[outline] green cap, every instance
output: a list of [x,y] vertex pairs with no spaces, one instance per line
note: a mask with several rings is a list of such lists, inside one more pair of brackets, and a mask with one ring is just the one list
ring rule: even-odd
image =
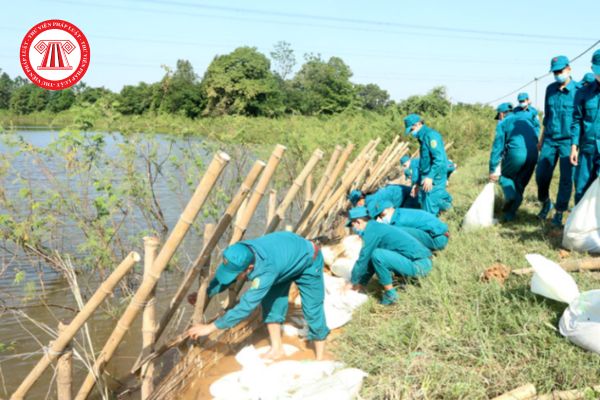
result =
[[408,116],[404,118],[404,122],[406,130],[405,129],[405,134],[409,134],[411,129],[413,125],[423,120],[421,118],[419,115],[415,114],[409,114]]
[[410,160],[410,156],[409,155],[405,155],[401,158],[400,163],[400,164],[404,164]]
[[513,108],[512,104],[508,102],[504,102],[497,106],[496,110],[497,112],[495,119],[498,120],[500,116],[499,114],[501,113],[505,113],[511,111],[512,111]]
[[348,196],[348,199],[353,206],[355,206],[358,202],[364,195],[363,195],[362,191],[355,189],[351,191]]
[[593,53],[593,54],[591,62],[594,66],[600,66],[600,48]]
[[563,69],[569,65],[569,59],[565,56],[562,55],[554,57],[551,60],[550,72],[554,72],[559,71]]
[[254,262],[254,255],[248,246],[241,243],[236,243],[226,248],[223,254],[223,261],[217,269],[215,277],[222,285],[228,285],[236,279],[238,275],[248,268],[248,266]]
[[368,211],[371,218],[377,218],[385,209],[393,207],[393,203],[391,201],[387,200],[375,200],[377,201],[372,201],[369,205]]
[[519,93],[517,99],[519,102],[524,101],[529,99],[529,97],[528,93],[524,92],[520,92],[522,93]]
[[594,74],[590,72],[585,74],[581,82],[590,83],[594,82],[595,78],[595,76]]
[[349,210],[347,223],[346,224],[347,227],[351,226],[352,221],[356,219],[361,218],[367,217],[367,219],[369,215],[366,207],[362,206],[358,206],[360,207],[355,207]]

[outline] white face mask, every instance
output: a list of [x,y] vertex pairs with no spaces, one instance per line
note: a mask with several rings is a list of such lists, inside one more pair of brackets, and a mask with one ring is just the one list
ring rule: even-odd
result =
[[519,102],[519,106],[522,108],[526,108],[527,104],[527,102],[526,102],[522,101],[524,102]]
[[595,75],[595,77],[596,81],[600,83],[600,73],[599,75]]
[[381,223],[386,224],[390,224],[391,220],[391,214],[387,214],[387,215],[381,218]]

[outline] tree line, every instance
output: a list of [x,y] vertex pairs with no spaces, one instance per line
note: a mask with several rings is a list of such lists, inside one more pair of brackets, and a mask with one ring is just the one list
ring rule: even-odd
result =
[[412,96],[398,104],[392,101],[387,91],[374,84],[356,84],[351,82],[352,70],[339,56],[324,60],[320,55],[306,54],[298,71],[291,76],[296,64],[296,57],[289,43],[278,42],[268,57],[253,47],[240,47],[228,54],[216,55],[201,78],[195,73],[190,61],[178,59],[175,69],[165,67],[165,74],[159,82],[124,86],[118,94],[103,87],[91,87],[83,83],[62,91],[50,91],[37,87],[21,76],[13,79],[6,73],[0,74],[0,109],[7,109],[17,114],[27,114],[40,111],[60,112],[75,106],[88,106],[100,102],[124,115],[141,115],[149,112],[177,114],[192,118],[207,116],[236,115],[274,117],[291,114],[300,115],[329,115],[351,110],[366,110],[382,113],[391,108],[399,108],[401,113],[416,112],[445,115],[451,106],[443,87],[434,88],[427,96]]

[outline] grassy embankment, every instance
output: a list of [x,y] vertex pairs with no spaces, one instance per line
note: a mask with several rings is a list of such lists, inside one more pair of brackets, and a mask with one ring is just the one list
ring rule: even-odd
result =
[[[512,268],[529,267],[524,255],[528,253],[539,253],[553,260],[559,260],[560,238],[549,234],[549,227],[538,222],[535,216],[538,210],[534,179],[529,185],[524,203],[515,222],[473,232],[461,232],[459,225],[470,204],[484,185],[487,168],[487,153],[481,151],[462,161],[457,174],[451,178],[450,190],[454,197],[454,207],[444,218],[451,226],[451,239],[448,247],[436,256],[432,273],[417,285],[408,285],[401,293],[399,304],[392,307],[378,306],[375,298],[359,311],[338,341],[337,355],[348,364],[362,368],[370,374],[362,393],[364,398],[411,399],[484,399],[493,397],[529,382],[535,383],[539,393],[585,387],[600,384],[600,356],[583,350],[568,342],[557,330],[557,324],[566,305],[534,295],[529,289],[530,278],[511,275],[504,285],[479,282],[480,274],[493,263],[500,262]],[[572,273],[582,291],[600,287],[600,273]],[[588,398],[594,399],[598,396],[590,393]],[[581,257],[571,253],[570,257]]]
[[[429,124],[443,133],[447,141],[455,142],[449,154],[459,165],[459,172],[452,178],[450,188],[455,200],[453,209],[444,217],[451,226],[452,237],[448,248],[436,256],[433,272],[418,285],[410,285],[402,292],[400,304],[389,308],[379,307],[374,300],[359,311],[338,342],[337,355],[347,363],[364,369],[370,374],[363,391],[363,398],[386,398],[445,399],[464,398],[483,399],[502,393],[527,382],[533,382],[541,392],[582,387],[600,383],[600,357],[586,352],[567,342],[555,329],[565,306],[533,295],[528,288],[528,278],[511,276],[504,287],[479,282],[480,273],[497,260],[513,268],[526,267],[525,253],[537,252],[557,260],[560,239],[549,237],[547,228],[536,221],[535,183],[530,184],[525,202],[516,222],[476,232],[460,232],[459,226],[463,216],[485,181],[487,154],[494,126],[493,115],[475,114],[467,110],[456,109],[451,115],[428,119]],[[278,142],[289,146],[288,156],[297,157],[298,166],[317,145],[329,151],[334,145],[353,141],[359,147],[378,134],[387,142],[402,129],[400,115],[364,113],[321,117],[292,116],[279,119],[228,117],[191,120],[176,116],[153,115],[130,117],[113,114],[99,114],[91,110],[71,110],[57,115],[42,113],[22,117],[0,112],[0,125],[9,129],[17,126],[86,127],[94,131],[157,132],[197,135],[232,143],[268,145]],[[582,290],[600,287],[600,274],[580,273],[574,275]]]

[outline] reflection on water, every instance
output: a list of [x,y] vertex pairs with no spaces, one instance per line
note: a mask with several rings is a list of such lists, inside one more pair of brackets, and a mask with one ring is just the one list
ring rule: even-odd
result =
[[[15,256],[0,251],[0,306],[4,311],[0,313],[0,343],[10,347],[0,353],[0,397],[7,397],[18,385],[40,358],[42,349],[52,339],[47,329],[55,330],[59,320],[68,320],[73,317],[76,304],[68,284],[64,278],[37,259],[19,253]],[[141,350],[141,318],[137,318],[109,366],[110,379],[116,379],[126,374]],[[119,296],[112,296],[104,306],[104,312],[94,314],[89,321],[89,328],[95,350],[99,351],[115,325],[116,320],[126,305]],[[169,228],[174,226],[191,193],[187,190],[177,196],[166,179],[158,179],[155,187],[157,199],[161,205]],[[166,306],[180,281],[181,272],[171,271],[163,274],[156,291],[159,317]],[[36,185],[45,185],[48,178],[39,172],[40,167],[21,155],[13,159],[13,169],[28,177]],[[54,379],[54,371],[50,368],[29,393],[29,399],[55,398],[55,386],[50,384]],[[180,265],[187,266],[200,250],[201,238],[197,232],[188,235],[179,252]],[[47,146],[59,135],[56,131],[19,131],[25,140],[35,146]],[[250,155],[247,162],[225,169],[221,184],[235,183],[241,174],[248,170],[252,160]],[[73,250],[72,244],[77,242],[80,231],[67,224],[60,234],[61,242],[53,244],[68,250]],[[247,237],[252,237],[261,233],[264,227],[266,200],[257,209],[254,221],[263,221],[248,228]],[[192,308],[186,303],[171,325],[172,331],[183,329],[189,319]],[[166,136],[152,136],[163,145],[158,146],[158,157],[165,157],[165,152],[169,151],[171,156],[178,157],[179,146],[170,146]],[[123,230],[134,237],[144,225],[143,217],[138,214],[129,219]],[[97,288],[100,282],[97,275],[82,273],[77,276],[82,288]],[[118,135],[107,135],[105,151],[110,155],[118,153],[122,137]],[[75,391],[87,372],[81,362],[74,361],[73,387]],[[66,179],[62,164],[50,160],[46,165],[57,178]],[[9,196],[16,196],[20,186],[8,179],[3,191]],[[177,169],[163,171],[163,176],[183,182],[184,178]],[[185,147],[200,139],[181,138],[174,141],[179,145]],[[16,150],[0,144],[0,154],[8,155]],[[206,150],[200,155],[207,164],[212,157],[212,152]],[[143,254],[142,242],[133,249]],[[139,279],[142,262],[135,269]],[[172,332],[167,331],[162,338],[168,338]],[[84,291],[87,300],[92,291]],[[79,334],[79,343],[83,343]],[[18,284],[20,278],[25,278]]]

